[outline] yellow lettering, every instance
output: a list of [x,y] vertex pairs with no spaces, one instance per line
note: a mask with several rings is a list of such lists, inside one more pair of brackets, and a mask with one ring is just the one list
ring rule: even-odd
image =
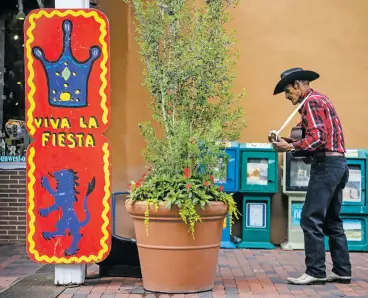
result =
[[43,132],[42,135],[42,146],[45,147],[47,142],[49,141],[50,133],[48,132]]
[[61,123],[61,128],[71,128],[71,126],[68,118],[62,118]]
[[84,134],[82,133],[77,133],[76,135],[78,146],[79,147],[80,147],[84,146],[83,141]]
[[97,128],[99,127],[97,119],[93,116],[92,115],[89,119],[88,127],[91,128]]
[[68,145],[69,148],[75,148],[76,146],[76,142],[75,138],[73,134],[68,134],[67,137],[67,139],[70,143]]
[[65,137],[66,137],[65,133],[62,133],[58,134],[58,144],[60,147],[64,147],[66,146],[65,141]]
[[88,134],[86,137],[86,147],[95,147],[95,141],[93,137],[93,135]]
[[57,145],[57,139],[56,138],[57,134],[53,133],[52,136],[52,144],[55,148]]
[[35,121],[36,127],[40,128],[42,124],[43,119],[41,118],[36,118],[35,116]]
[[83,147],[96,147],[96,142],[93,135],[89,134],[85,135],[84,133],[70,133],[60,132],[62,133],[43,132],[41,136],[41,142],[43,147],[53,146],[56,147],[66,147],[70,148]]
[[51,118],[50,121],[51,125],[53,129],[57,129],[59,126],[60,120],[58,117],[57,119]]
[[83,128],[87,128],[87,125],[83,116],[81,116],[80,119],[80,127]]

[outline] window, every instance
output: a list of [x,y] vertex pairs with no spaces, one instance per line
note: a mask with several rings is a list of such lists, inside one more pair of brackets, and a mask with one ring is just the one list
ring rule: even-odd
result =
[[5,165],[20,163],[25,167],[25,160],[26,150],[30,140],[25,127],[25,85],[24,62],[24,35],[23,28],[25,16],[32,10],[37,9],[41,6],[48,7],[54,7],[54,0],[19,0],[17,1],[1,1],[0,8],[0,168],[4,168]]

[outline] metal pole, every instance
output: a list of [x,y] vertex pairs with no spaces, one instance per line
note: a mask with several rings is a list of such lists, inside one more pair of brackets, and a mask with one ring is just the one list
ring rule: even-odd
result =
[[84,8],[89,8],[89,0],[55,0],[55,8],[61,9]]
[[43,0],[37,0],[38,4],[40,8],[44,8],[44,5]]

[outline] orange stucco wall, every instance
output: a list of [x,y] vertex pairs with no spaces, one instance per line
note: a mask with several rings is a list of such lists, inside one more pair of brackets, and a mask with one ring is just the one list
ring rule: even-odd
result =
[[[228,27],[237,29],[237,46],[240,50],[240,60],[235,71],[237,78],[234,90],[239,91],[244,87],[248,93],[244,103],[248,125],[241,137],[241,142],[266,142],[268,130],[278,129],[294,108],[284,99],[283,95],[273,96],[273,90],[281,72],[288,68],[298,66],[320,72],[320,79],[313,83],[312,87],[328,95],[333,101],[343,123],[347,147],[368,147],[368,140],[364,131],[364,121],[367,112],[366,83],[368,76],[368,41],[367,37],[368,27],[368,0],[312,0],[306,1],[284,0],[241,0],[240,7],[231,11],[233,19]],[[123,0],[101,0],[100,9],[105,12],[110,20],[111,30],[112,123],[107,133],[112,145],[113,171],[113,191],[124,190],[131,179],[136,179],[142,174],[144,162],[140,152],[145,143],[139,133],[138,123],[150,118],[150,112],[147,106],[149,95],[141,85],[142,64],[139,60],[138,47],[134,39],[133,15]],[[287,200],[279,193],[273,198],[271,239],[273,243],[280,243],[286,235]],[[296,117],[291,124],[295,124],[299,118]],[[285,129],[286,135],[292,126]]]

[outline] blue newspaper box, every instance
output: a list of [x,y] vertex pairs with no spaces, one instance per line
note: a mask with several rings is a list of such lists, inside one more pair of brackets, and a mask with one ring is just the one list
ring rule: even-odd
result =
[[[234,142],[228,144],[228,146],[225,150],[225,152],[228,157],[229,158],[225,177],[215,177],[215,183],[220,186],[224,186],[224,191],[229,193],[233,193],[238,192],[239,176],[239,144],[240,143]],[[221,158],[220,163],[223,162]]]
[[[236,142],[232,142],[227,145],[225,152],[229,158],[225,177],[215,177],[215,183],[220,186],[222,185],[224,187],[224,191],[228,193],[235,193],[238,191],[239,175],[239,144]],[[222,237],[220,247],[222,248],[233,249],[237,246],[231,241],[230,236],[230,232],[229,217],[227,216],[224,221],[224,224],[222,233]],[[219,161],[222,162],[222,160]]]

